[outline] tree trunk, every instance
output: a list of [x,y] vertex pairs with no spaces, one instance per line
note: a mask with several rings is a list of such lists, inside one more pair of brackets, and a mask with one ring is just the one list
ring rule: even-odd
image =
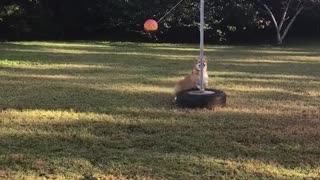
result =
[[283,39],[281,35],[281,33],[278,29],[277,34],[277,45],[279,45],[279,46],[283,44]]

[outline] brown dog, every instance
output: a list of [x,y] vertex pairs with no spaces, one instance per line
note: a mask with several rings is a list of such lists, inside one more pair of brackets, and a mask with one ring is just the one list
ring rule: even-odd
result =
[[[182,80],[181,80],[175,85],[175,89],[174,90],[177,95],[179,92],[191,89],[196,88],[200,89],[200,71],[201,63],[199,58],[196,58],[196,62],[191,74],[187,76]],[[204,65],[203,63],[204,71],[204,83],[205,87],[207,87],[208,81],[207,64],[207,60],[208,59],[204,58]]]

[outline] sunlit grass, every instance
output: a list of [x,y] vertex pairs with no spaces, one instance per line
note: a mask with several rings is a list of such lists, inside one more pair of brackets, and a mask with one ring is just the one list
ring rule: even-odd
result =
[[206,46],[206,54],[209,60],[210,88],[224,89],[228,96],[228,107],[213,110],[189,110],[175,108],[173,93],[174,83],[190,72],[198,52],[198,45],[103,42],[7,42],[0,45],[0,179],[186,179],[316,179],[320,177],[320,49],[316,46],[260,47],[232,46]]
[[62,42],[35,42],[29,41],[31,42],[8,42],[5,44],[12,45],[17,45],[22,46],[20,45],[27,46],[36,46],[47,47],[47,46],[52,48],[53,49],[56,47],[65,47],[69,48],[76,47],[93,48],[107,48],[112,47],[108,45],[111,43],[107,42],[91,43],[86,43],[84,42],[80,43]]

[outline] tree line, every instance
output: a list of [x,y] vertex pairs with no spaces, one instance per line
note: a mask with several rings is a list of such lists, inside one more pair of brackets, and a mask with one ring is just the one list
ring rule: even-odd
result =
[[[199,2],[194,0],[185,0],[170,14],[159,24],[160,28],[158,32],[153,34],[148,34],[143,31],[143,25],[144,21],[151,18],[157,20],[160,18],[178,2],[178,0],[153,0],[149,1],[135,0],[0,0],[0,40],[109,40],[142,41],[187,42],[198,42],[199,10]],[[320,29],[320,14],[318,0],[205,0],[206,34],[206,40],[209,42],[246,42],[269,41],[277,40],[280,45],[288,34],[292,37],[299,37],[306,36],[319,37]]]

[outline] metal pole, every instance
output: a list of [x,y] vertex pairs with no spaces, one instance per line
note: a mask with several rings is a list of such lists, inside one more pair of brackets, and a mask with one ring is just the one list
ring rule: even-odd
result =
[[203,92],[205,91],[204,84],[204,70],[203,72],[204,66],[204,34],[204,0],[201,0],[200,3],[200,62],[201,60],[200,69],[200,91]]

